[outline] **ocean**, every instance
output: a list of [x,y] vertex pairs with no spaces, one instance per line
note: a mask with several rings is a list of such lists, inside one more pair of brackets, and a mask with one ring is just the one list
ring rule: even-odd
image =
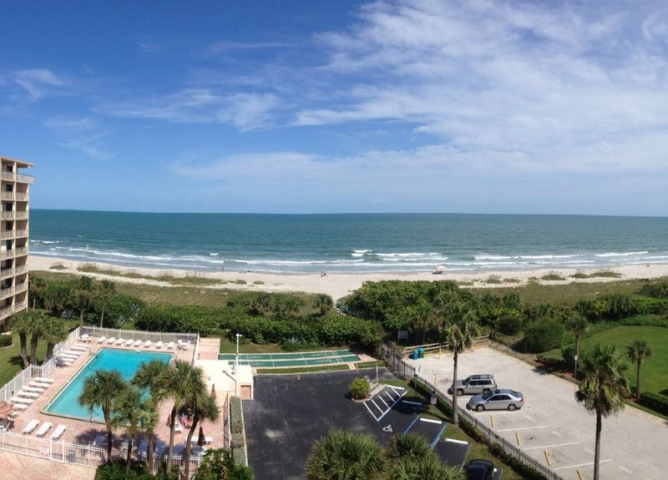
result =
[[431,271],[440,264],[450,271],[471,273],[502,270],[585,268],[609,269],[622,264],[647,264],[668,263],[668,218],[540,215],[416,214],[331,214],[309,215],[233,214],[169,214],[48,210],[33,210],[30,219],[30,254],[36,256],[61,258],[86,262],[100,262],[125,266],[204,271],[228,270],[273,273],[402,273]]

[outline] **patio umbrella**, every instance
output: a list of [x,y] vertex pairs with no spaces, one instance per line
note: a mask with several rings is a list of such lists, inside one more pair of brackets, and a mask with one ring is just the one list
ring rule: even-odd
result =
[[200,425],[198,438],[197,445],[201,447],[205,445],[206,443],[206,439],[203,430],[202,425],[201,427]]
[[216,397],[215,384],[212,384],[211,393],[210,395],[215,399]]

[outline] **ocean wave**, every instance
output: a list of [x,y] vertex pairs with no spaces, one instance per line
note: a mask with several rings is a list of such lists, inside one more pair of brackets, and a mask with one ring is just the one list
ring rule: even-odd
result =
[[598,254],[595,255],[598,257],[618,257],[633,256],[644,255],[650,253],[647,251],[638,251],[634,252],[609,252]]

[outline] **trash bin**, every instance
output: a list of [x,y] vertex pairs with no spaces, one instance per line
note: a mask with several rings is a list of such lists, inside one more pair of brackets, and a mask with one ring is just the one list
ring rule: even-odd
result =
[[411,358],[415,360],[419,358],[419,353],[417,349],[415,350],[413,350],[411,354]]
[[424,358],[424,349],[425,348],[421,347],[419,348],[418,349],[418,354],[419,358]]

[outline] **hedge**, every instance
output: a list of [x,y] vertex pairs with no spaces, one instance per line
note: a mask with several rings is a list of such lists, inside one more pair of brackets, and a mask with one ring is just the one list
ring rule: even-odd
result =
[[657,412],[668,416],[668,397],[661,394],[650,392],[642,392],[641,397],[638,401],[638,403]]
[[0,337],[0,347],[6,347],[11,346],[13,342],[13,338],[11,335],[1,334]]

